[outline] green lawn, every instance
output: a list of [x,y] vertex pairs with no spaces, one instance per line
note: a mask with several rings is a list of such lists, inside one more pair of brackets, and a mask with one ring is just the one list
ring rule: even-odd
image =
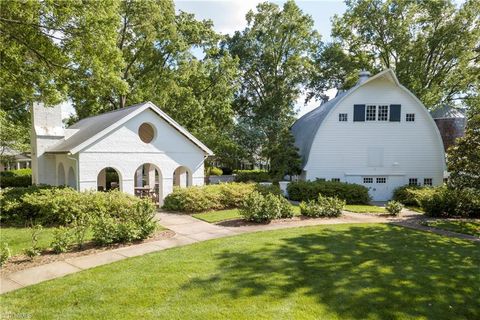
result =
[[[215,223],[227,220],[236,219],[240,219],[244,218],[240,214],[240,209],[229,209],[227,210],[210,211],[201,213],[193,214],[192,216],[198,219],[211,223]],[[300,215],[300,209],[298,206],[292,205],[292,210],[294,211],[294,215],[296,216]]]
[[480,221],[463,221],[441,220],[426,222],[425,225],[454,232],[471,235],[475,236],[480,237]]
[[346,211],[358,213],[387,213],[386,209],[383,207],[376,206],[372,205],[346,205],[345,208]]
[[92,269],[23,289],[0,296],[3,314],[26,314],[33,319],[149,319],[437,319],[479,319],[480,277],[478,270],[480,263],[480,244],[385,224],[365,224],[361,225],[337,225],[306,227],[254,233],[208,241],[133,258]]

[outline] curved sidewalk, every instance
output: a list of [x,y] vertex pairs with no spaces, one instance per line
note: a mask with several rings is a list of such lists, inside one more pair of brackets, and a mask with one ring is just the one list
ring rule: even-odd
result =
[[[163,250],[212,239],[252,232],[282,229],[295,227],[321,225],[355,223],[393,223],[407,227],[411,227],[428,231],[435,231],[411,221],[417,220],[418,214],[408,211],[400,217],[386,217],[345,212],[341,217],[327,219],[323,218],[315,219],[307,219],[284,221],[275,221],[269,224],[256,224],[236,226],[226,226],[211,224],[184,214],[162,213],[157,214],[161,225],[175,232],[175,237],[106,251],[100,253],[67,259],[3,275],[0,279],[0,294],[16,290],[28,286],[106,264],[129,258]],[[475,242],[480,239],[472,237]],[[443,233],[443,235],[453,235]],[[461,237],[468,240],[472,239]]]

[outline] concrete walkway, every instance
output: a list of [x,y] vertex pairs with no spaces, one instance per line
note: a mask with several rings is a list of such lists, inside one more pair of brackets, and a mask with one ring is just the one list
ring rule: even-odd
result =
[[[400,217],[386,217],[345,212],[341,217],[328,219],[309,219],[282,221],[275,221],[269,224],[255,224],[235,226],[211,224],[194,218],[188,215],[168,213],[157,213],[161,225],[177,233],[172,238],[145,243],[102,252],[96,254],[77,257],[51,263],[3,275],[0,279],[0,294],[4,293],[77,272],[132,257],[207,240],[251,232],[273,230],[296,227],[320,225],[354,223],[393,223],[407,227],[412,227],[428,231],[433,228],[418,225],[419,214],[409,211],[404,211]],[[480,241],[478,238],[472,237],[476,241]]]

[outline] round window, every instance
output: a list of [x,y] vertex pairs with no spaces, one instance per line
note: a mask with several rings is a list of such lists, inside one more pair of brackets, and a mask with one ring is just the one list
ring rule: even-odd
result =
[[140,125],[138,132],[140,139],[145,143],[149,143],[153,140],[155,133],[153,126],[147,123],[144,123]]

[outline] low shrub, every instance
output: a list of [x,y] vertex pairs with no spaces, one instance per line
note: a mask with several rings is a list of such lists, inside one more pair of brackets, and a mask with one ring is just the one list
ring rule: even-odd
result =
[[416,207],[420,206],[421,199],[430,196],[434,192],[434,188],[426,186],[407,185],[396,188],[393,193],[393,200],[397,201],[407,206],[416,206]]
[[327,197],[320,194],[316,200],[310,200],[306,202],[304,201],[300,203],[300,210],[302,215],[310,217],[336,217],[340,216],[345,205],[345,200],[340,199],[336,197]]
[[281,218],[289,218],[293,217],[293,213],[290,202],[281,196],[275,195],[270,193],[266,195],[262,195],[259,191],[254,191],[246,197],[240,209],[240,213],[246,220],[256,222],[269,222],[274,219]]
[[11,170],[0,172],[0,177],[4,177],[25,176],[30,176],[31,178],[32,173],[32,169],[30,168],[26,168],[22,169],[19,169]]
[[30,229],[31,235],[31,247],[24,249],[24,253],[30,258],[32,258],[41,254],[41,250],[39,246],[38,247],[39,236],[43,229],[41,225],[37,224],[33,225]]
[[470,189],[465,189],[459,190],[448,188],[445,186],[432,188],[430,194],[421,198],[420,203],[422,208],[425,212],[426,215],[434,217],[459,217],[480,218],[480,193],[478,190]]
[[193,212],[200,212],[210,210],[218,210],[239,207],[247,195],[251,193],[255,190],[255,184],[237,183],[226,183],[224,184],[201,186],[197,186],[185,188],[175,188],[174,191],[165,198],[163,208],[167,210],[192,213]]
[[400,213],[403,208],[403,206],[400,202],[392,200],[393,201],[389,201],[386,206],[386,210],[392,215],[396,216]]
[[221,169],[217,167],[211,167],[207,168],[207,176],[221,176],[223,173],[222,169]]
[[235,177],[235,181],[238,182],[267,182],[272,181],[271,177],[267,171],[259,170],[236,170],[234,171]]
[[7,243],[2,243],[0,246],[0,267],[2,266],[10,259],[11,255],[11,251]]
[[274,184],[268,184],[270,185],[262,184],[257,184],[254,189],[264,195],[271,194],[277,195],[279,196],[283,195],[281,190],[279,186]]
[[54,230],[53,239],[51,243],[51,247],[54,252],[58,254],[61,253],[67,252],[70,247],[73,243],[73,239],[71,230],[68,228],[62,226]]
[[19,187],[26,187],[31,186],[32,182],[32,170],[29,168],[22,169],[12,170],[0,172],[0,188]]
[[361,185],[338,182],[317,180],[313,181],[300,181],[288,183],[287,190],[290,200],[303,201],[316,200],[319,194],[328,197],[337,197],[346,201],[347,204],[368,204],[371,199],[368,193],[368,189]]

